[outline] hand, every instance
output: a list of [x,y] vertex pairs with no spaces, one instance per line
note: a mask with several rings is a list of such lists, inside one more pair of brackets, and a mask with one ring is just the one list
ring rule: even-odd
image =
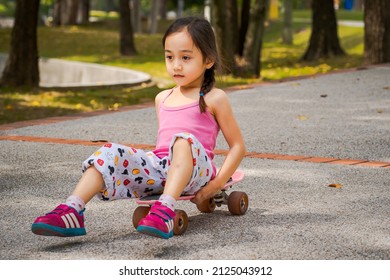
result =
[[207,199],[211,198],[221,190],[220,186],[219,185],[216,181],[212,180],[209,183],[198,191],[193,199],[191,199],[191,202],[198,204],[202,202]]

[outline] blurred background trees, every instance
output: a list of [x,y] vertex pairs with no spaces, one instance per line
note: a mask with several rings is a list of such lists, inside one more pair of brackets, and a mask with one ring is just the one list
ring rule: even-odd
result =
[[130,7],[129,2],[128,0],[120,0],[120,4],[119,8],[120,12],[120,53],[123,55],[136,55],[136,50],[134,40],[134,36],[132,20],[132,15]]
[[237,76],[246,77],[260,77],[260,58],[263,34],[268,2],[267,0],[260,0],[254,1],[246,0],[242,1],[230,0],[213,0],[212,13],[211,21],[215,28],[218,45],[221,54],[226,65],[225,73],[232,73]]
[[[312,12],[312,26],[310,39],[302,59],[309,61],[316,61],[323,57],[330,57],[342,55],[347,55],[340,45],[338,34],[337,10],[342,6],[349,9],[364,9],[364,41],[365,45],[364,54],[364,64],[371,64],[390,62],[390,1],[386,0],[343,0],[232,0],[111,0],[107,1],[99,0],[35,0],[31,1],[15,0],[0,0],[0,5],[13,9],[15,19],[8,62],[2,78],[2,84],[15,85],[36,85],[39,80],[39,74],[37,68],[37,58],[39,54],[36,43],[36,32],[37,24],[44,22],[52,27],[72,25],[84,25],[89,23],[92,18],[90,14],[91,9],[117,13],[120,24],[118,30],[120,43],[119,53],[124,56],[133,56],[137,54],[134,38],[135,34],[142,32],[152,34],[157,32],[161,20],[171,20],[175,17],[183,15],[185,11],[209,18],[214,27],[223,59],[228,67],[224,71],[236,76],[257,78],[261,76],[261,56],[265,25],[282,16],[283,20],[283,31],[280,35],[282,41],[287,44],[293,44],[293,34],[291,26],[293,9],[310,8]],[[21,70],[21,60],[24,64]]]
[[317,60],[323,57],[346,55],[341,47],[338,35],[338,26],[336,17],[335,4],[333,0],[317,0],[311,2],[312,16],[312,29],[308,48],[302,58],[304,61],[310,61]]
[[13,86],[26,86],[37,87],[39,83],[38,54],[37,35],[38,15],[40,0],[34,0],[28,1],[20,0],[16,0],[15,13],[15,22],[12,30],[10,52],[1,79],[2,84]]
[[364,46],[365,44],[364,57],[364,64],[374,64],[386,62],[390,62],[390,1],[386,0],[366,0],[365,3],[365,11],[364,16],[365,30],[364,35],[365,33]]

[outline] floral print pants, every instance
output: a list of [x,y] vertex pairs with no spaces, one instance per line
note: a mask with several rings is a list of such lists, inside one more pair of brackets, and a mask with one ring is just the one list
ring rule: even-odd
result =
[[156,194],[162,194],[167,176],[172,156],[173,145],[178,138],[186,139],[191,145],[194,168],[191,178],[184,190],[183,193],[188,194],[193,194],[210,181],[213,171],[212,164],[203,146],[192,134],[186,133],[180,133],[175,135],[172,139],[169,150],[169,155],[163,158],[159,158],[151,151],[146,151],[114,143],[108,143],[103,146],[83,162],[83,172],[92,165],[102,174],[104,181],[104,185],[101,192],[97,194],[98,198],[104,201],[129,198],[138,198]]

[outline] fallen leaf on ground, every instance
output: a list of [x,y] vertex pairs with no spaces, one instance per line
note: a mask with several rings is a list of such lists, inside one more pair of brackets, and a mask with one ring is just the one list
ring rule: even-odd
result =
[[299,115],[296,117],[300,120],[305,121],[303,120],[307,120],[310,118],[308,117],[303,115]]
[[343,186],[342,185],[337,183],[334,183],[327,186],[335,188],[339,189]]

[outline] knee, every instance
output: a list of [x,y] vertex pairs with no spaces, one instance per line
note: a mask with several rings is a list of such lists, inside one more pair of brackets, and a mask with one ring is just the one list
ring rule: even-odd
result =
[[191,152],[191,144],[187,139],[181,138],[177,138],[173,145],[173,149],[172,147],[173,152],[175,152],[179,151],[180,154],[187,152]]

